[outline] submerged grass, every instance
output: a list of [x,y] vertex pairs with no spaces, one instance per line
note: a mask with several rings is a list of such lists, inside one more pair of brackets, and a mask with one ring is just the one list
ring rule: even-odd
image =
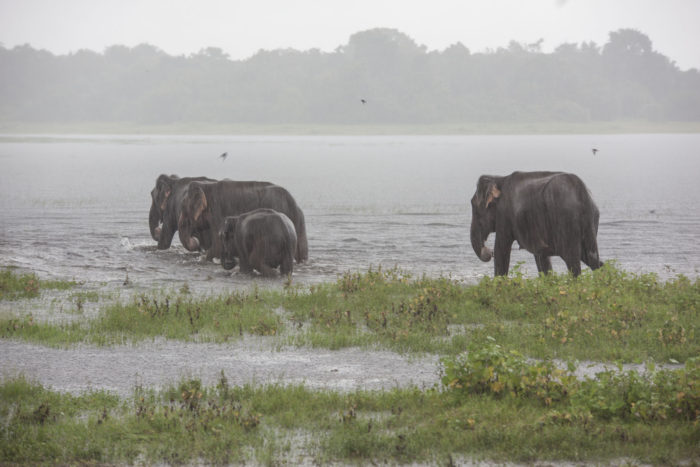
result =
[[509,277],[485,277],[473,286],[447,278],[414,278],[399,269],[371,270],[364,273],[346,273],[335,282],[303,288],[288,287],[281,291],[235,292],[214,297],[194,298],[184,292],[140,294],[129,303],[115,303],[105,306],[96,319],[62,324],[36,323],[31,316],[0,319],[0,337],[16,337],[52,345],[63,345],[81,342],[105,345],[162,337],[170,339],[224,342],[245,335],[280,336],[279,342],[335,349],[352,346],[444,355],[457,355],[465,349],[470,341],[490,336],[530,357],[633,362],[683,362],[700,354],[700,282],[681,276],[663,282],[653,274],[638,275],[627,273],[609,264],[596,271],[587,271],[577,278],[564,274],[526,278],[516,266]]
[[471,460],[528,462],[547,461],[612,462],[625,458],[648,463],[669,464],[698,460],[700,433],[697,423],[673,417],[649,423],[632,418],[566,415],[559,407],[547,407],[538,400],[525,397],[497,397],[487,392],[467,395],[453,390],[396,389],[391,391],[342,393],[311,390],[298,386],[229,387],[224,373],[216,387],[203,387],[199,380],[188,380],[159,392],[136,387],[133,397],[123,401],[101,391],[75,396],[56,393],[22,379],[5,382],[0,388],[0,461],[10,463],[241,463],[250,462],[272,464],[283,462],[300,463],[404,463],[417,462],[453,464]]
[[70,281],[52,281],[40,280],[34,273],[20,274],[16,273],[11,269],[0,270],[0,300],[14,300],[38,297],[41,289],[48,289],[67,290],[77,285],[77,283]]

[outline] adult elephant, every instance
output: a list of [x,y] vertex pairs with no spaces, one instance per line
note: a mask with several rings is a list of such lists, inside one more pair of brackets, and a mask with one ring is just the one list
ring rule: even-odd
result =
[[[574,174],[559,172],[516,172],[504,177],[482,175],[478,180],[476,192],[472,198],[471,243],[476,255],[486,263],[495,255],[495,275],[504,275],[508,274],[511,248],[514,241],[534,255],[539,272],[546,273],[552,269],[550,256],[560,256],[565,262],[569,271],[576,277],[581,273],[581,260],[593,270],[603,266],[598,254],[597,239],[599,212],[582,180]],[[496,233],[494,253],[484,244],[491,231]]]
[[222,245],[222,251],[221,264],[224,269],[229,270],[236,266],[236,256],[240,265],[240,272],[248,274],[255,270],[268,277],[275,275],[275,269],[279,267],[281,276],[286,276],[292,273],[297,246],[297,239],[296,230],[291,220],[286,215],[271,209],[262,208],[236,216],[229,216],[225,218],[223,226],[219,234]]
[[[189,184],[194,181],[204,183],[217,182],[215,180],[204,177],[187,177],[181,178],[176,175],[168,175],[162,174],[156,178],[155,186],[151,192],[152,202],[149,214],[149,225],[152,238],[158,242],[158,249],[168,249],[178,228],[178,220],[180,215],[183,198]],[[205,243],[208,243],[209,235],[204,236],[200,231],[192,234],[197,237],[206,237]]]
[[[296,262],[302,262],[308,259],[308,246],[304,215],[291,194],[284,188],[269,182],[223,180],[215,183],[191,182],[184,195],[182,210],[178,223],[180,241],[189,251],[208,250],[206,259],[220,258],[222,254],[221,240],[218,234],[226,217],[239,215],[260,208],[269,208],[284,214],[291,220],[295,228],[297,237],[297,245],[295,256]],[[208,232],[205,245],[195,232]]]

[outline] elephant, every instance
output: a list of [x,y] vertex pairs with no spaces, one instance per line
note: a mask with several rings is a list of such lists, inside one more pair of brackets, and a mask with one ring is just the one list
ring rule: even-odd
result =
[[[593,270],[602,266],[598,252],[597,239],[599,212],[584,182],[575,174],[560,172],[514,172],[506,177],[483,175],[478,179],[476,192],[471,200],[472,214],[470,235],[472,246],[476,254],[482,261],[487,262],[494,256],[495,275],[504,275],[508,273],[512,245],[514,241],[534,255],[538,271],[544,274],[552,270],[550,256],[560,256],[573,276],[581,275],[581,260]],[[491,231],[496,233],[494,253],[484,244]]]
[[[191,182],[184,195],[183,204],[178,223],[180,241],[190,251],[207,250],[207,259],[221,258],[222,246],[218,233],[226,217],[239,215],[260,208],[273,209],[288,216],[295,228],[297,237],[295,256],[296,262],[302,262],[308,259],[308,244],[303,211],[298,206],[295,200],[287,190],[270,182],[246,181],[234,181],[226,179],[215,183]],[[209,236],[203,241],[197,237],[196,232],[208,232]]]
[[294,255],[297,249],[297,237],[294,225],[287,215],[271,209],[261,208],[236,216],[227,216],[219,233],[222,246],[221,264],[224,269],[229,270],[236,266],[236,256],[239,260],[240,272],[248,274],[256,270],[264,276],[269,277],[275,275],[275,269],[279,267],[281,276],[287,276],[293,272]]
[[[205,183],[217,182],[215,180],[204,177],[187,177],[181,178],[176,175],[169,175],[161,174],[156,180],[155,186],[151,192],[152,202],[149,215],[149,225],[152,238],[158,242],[158,249],[168,249],[171,245],[173,237],[178,228],[178,222],[183,198],[189,184],[194,181]],[[207,243],[209,236],[197,231],[193,235],[203,238]]]

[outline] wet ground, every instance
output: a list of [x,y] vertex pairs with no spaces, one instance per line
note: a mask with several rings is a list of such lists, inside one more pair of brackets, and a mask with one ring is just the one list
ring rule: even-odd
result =
[[[437,356],[406,356],[387,351],[376,351],[353,348],[334,350],[314,348],[279,347],[275,337],[246,337],[236,342],[226,344],[194,343],[160,340],[136,345],[101,347],[82,345],[67,349],[58,349],[12,340],[0,340],[0,379],[22,375],[45,386],[62,392],[81,393],[90,390],[107,390],[125,398],[131,395],[136,387],[159,389],[178,383],[184,379],[197,378],[206,386],[214,386],[223,372],[231,385],[256,384],[302,385],[312,389],[325,389],[341,391],[366,390],[381,390],[412,386],[424,389],[439,385],[440,365]],[[597,373],[617,366],[592,362],[579,363],[576,374],[579,378],[592,377]],[[645,371],[645,366],[641,364],[623,365],[623,370]],[[679,368],[679,365],[657,365],[657,368]],[[558,362],[560,367],[565,368],[565,362]]]
[[406,357],[391,352],[348,349],[333,351],[322,349],[298,348],[276,348],[273,338],[254,338],[250,337],[231,344],[187,343],[163,340],[131,346],[98,347],[82,345],[71,349],[54,349],[12,340],[0,340],[0,363],[3,377],[22,374],[29,379],[56,390],[77,393],[92,389],[110,391],[125,397],[133,393],[134,387],[159,388],[180,382],[183,378],[198,378],[206,385],[215,385],[223,371],[230,385],[261,384],[290,384],[344,391],[360,389],[377,390],[413,385],[422,388],[431,387],[439,381],[437,357]]

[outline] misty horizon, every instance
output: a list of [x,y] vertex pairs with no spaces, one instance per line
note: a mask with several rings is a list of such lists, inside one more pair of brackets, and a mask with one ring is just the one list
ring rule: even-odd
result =
[[207,123],[212,124],[431,124],[464,123],[594,122],[622,120],[663,121],[700,121],[700,73],[695,69],[682,71],[672,59],[657,52],[650,37],[634,29],[611,31],[607,42],[601,45],[591,42],[562,44],[549,53],[542,51],[542,40],[527,44],[511,41],[507,48],[475,53],[459,42],[441,51],[430,51],[399,29],[377,28],[358,32],[332,52],[290,49],[262,50],[246,60],[233,60],[220,48],[210,47],[188,56],[171,56],[149,43],[131,47],[112,45],[101,53],[85,50],[61,56],[27,46],[0,49],[0,66],[7,72],[0,82],[1,122],[127,122],[139,124]]
[[[153,48],[159,52],[174,58],[191,58],[195,56],[213,52],[232,62],[247,62],[262,53],[300,53],[335,54],[347,44],[339,44],[331,51],[325,51],[320,47],[312,47],[304,49],[296,48],[292,46],[271,48],[261,48],[247,56],[239,58],[232,57],[222,48],[213,44],[200,48],[197,52],[183,53],[169,53],[158,44],[148,41],[144,41],[131,46],[120,43],[115,43],[105,46],[101,51],[86,46],[77,49],[62,53],[53,52],[45,48],[35,46],[30,42],[26,42],[9,47],[0,40],[0,47],[9,50],[28,47],[41,52],[46,52],[57,57],[70,56],[82,53],[95,53],[103,56],[108,50],[116,47],[134,49],[145,46]],[[525,42],[519,41],[514,38],[509,40],[507,46],[489,47],[479,50],[473,50],[469,44],[465,44],[461,41],[454,42],[441,49],[437,48],[430,49],[427,45],[418,43],[405,32],[391,27],[377,27],[364,30],[360,30],[350,35],[349,40],[355,35],[374,30],[392,30],[408,37],[424,52],[430,54],[436,53],[441,54],[452,48],[465,48],[473,55],[487,55],[505,51],[514,46],[520,46],[529,52],[540,53],[546,55],[555,53],[558,48],[570,46],[602,47],[593,40],[577,42],[562,42],[553,46],[551,51],[547,52],[543,48],[544,39],[540,38],[533,42]],[[679,66],[674,57],[665,55],[673,65],[682,71],[700,70],[699,66],[689,66],[684,69]],[[626,30],[632,30],[649,37],[645,32],[634,28],[622,28]],[[562,3],[566,3],[566,0],[557,0]],[[659,53],[654,48],[652,52]],[[611,31],[607,34],[615,33]]]
[[223,2],[219,0],[150,0],[146,2],[122,2],[118,0],[65,0],[58,2],[47,0],[0,0],[0,42],[8,48],[25,44],[57,54],[68,54],[82,49],[100,51],[116,44],[132,47],[144,43],[153,45],[173,56],[188,56],[208,47],[220,48],[234,60],[246,60],[261,50],[293,49],[303,51],[315,49],[330,53],[355,32],[387,27],[404,32],[432,51],[441,51],[460,41],[474,52],[484,52],[508,46],[510,41],[526,44],[541,42],[542,51],[551,52],[562,43],[606,42],[609,32],[624,29],[635,29],[654,38],[655,48],[664,55],[673,58],[682,69],[700,68],[700,58],[694,46],[700,39],[696,18],[700,17],[700,4],[694,0],[613,0],[536,0],[525,2],[518,0],[477,0],[466,2],[455,0],[434,0],[430,2],[400,2],[396,0],[357,0],[349,4],[335,1],[298,0],[291,2],[276,0],[261,0],[254,2]]

